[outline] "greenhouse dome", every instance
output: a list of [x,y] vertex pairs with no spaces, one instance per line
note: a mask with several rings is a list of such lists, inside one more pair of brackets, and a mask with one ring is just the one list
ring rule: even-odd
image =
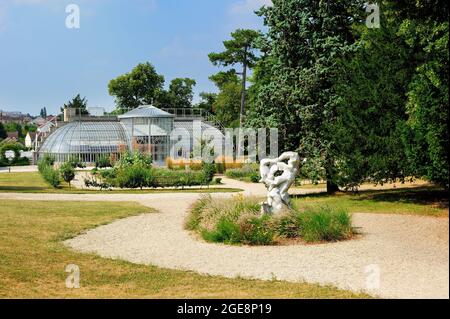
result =
[[130,149],[130,142],[123,125],[119,122],[107,121],[109,122],[89,122],[77,121],[66,124],[58,129],[47,138],[39,150],[39,158],[45,154],[51,155],[58,162],[63,162],[75,157],[81,161],[87,163],[94,163],[99,157],[106,156],[118,156],[125,151]]

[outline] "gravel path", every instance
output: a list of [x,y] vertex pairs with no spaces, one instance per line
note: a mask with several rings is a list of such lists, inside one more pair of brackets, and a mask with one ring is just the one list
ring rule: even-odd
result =
[[[77,251],[95,253],[103,257],[121,259],[140,264],[149,264],[171,269],[191,270],[203,274],[216,275],[233,278],[237,276],[267,280],[305,281],[310,283],[331,284],[340,288],[356,291],[365,291],[375,296],[390,298],[449,298],[449,218],[439,218],[399,215],[354,214],[355,226],[360,227],[364,235],[360,239],[332,244],[270,247],[233,247],[202,242],[183,229],[183,223],[189,207],[200,195],[183,193],[167,194],[105,194],[81,195],[59,194],[0,194],[0,199],[42,200],[119,201],[136,201],[144,205],[157,209],[160,213],[148,214],[120,220],[108,225],[101,226],[65,243]],[[243,183],[224,180],[231,187],[244,188],[246,194],[261,195],[262,189]],[[232,196],[229,194],[216,194],[213,196]],[[377,272],[379,272],[379,287],[377,287]],[[375,284],[372,288],[367,285],[368,281]]]

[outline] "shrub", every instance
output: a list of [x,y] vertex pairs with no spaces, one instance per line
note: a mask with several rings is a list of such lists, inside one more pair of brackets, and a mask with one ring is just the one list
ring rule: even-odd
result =
[[96,168],[105,168],[112,167],[112,163],[111,160],[109,156],[103,155],[105,156],[101,156],[96,160],[95,165]]
[[274,241],[275,232],[273,228],[270,224],[270,217],[266,215],[267,216],[257,217],[253,216],[248,218],[244,218],[239,224],[240,228],[241,240],[242,243],[256,245],[271,245]]
[[71,163],[67,162],[62,165],[61,166],[59,170],[62,178],[66,182],[70,185],[71,181],[75,178],[75,170],[72,165]]
[[101,189],[99,190],[108,190],[112,188],[112,185],[108,183],[104,182],[99,182],[94,178],[90,178],[92,179],[84,179],[84,183],[86,187],[90,188],[91,187],[96,187]]
[[230,169],[226,171],[226,176],[230,178],[246,181],[256,183],[258,183],[260,179],[259,169],[257,164],[247,164],[242,167],[243,168]]
[[291,213],[282,214],[284,215],[278,217],[275,223],[277,228],[277,233],[282,237],[291,239],[300,237],[301,233],[300,234],[301,224],[300,226],[301,221],[300,217],[301,213],[295,211]]
[[71,156],[68,161],[68,162],[74,169],[79,168],[86,168],[86,166],[79,158],[75,156]]
[[203,167],[204,181],[205,184],[210,184],[212,181],[214,177],[215,171],[216,173],[216,168],[214,163],[203,163]]
[[223,243],[236,244],[242,242],[239,226],[235,222],[222,218],[218,223],[213,231],[203,230],[202,235],[205,240],[213,242],[219,242]]
[[348,212],[342,209],[338,209],[327,206],[321,206],[317,207],[311,207],[309,208],[299,215],[301,228],[301,235],[304,240],[308,242],[333,241],[337,241],[350,238],[354,233],[353,231],[351,217]]
[[55,169],[51,166],[46,166],[42,168],[41,173],[41,174],[46,182],[54,188],[58,188],[59,187],[61,182],[60,179],[60,175],[59,171]]
[[[13,165],[11,166],[20,165],[25,165],[29,164],[29,163],[28,159],[20,158],[20,151],[26,150],[25,149],[25,147],[20,143],[19,142],[6,140],[7,141],[4,141],[0,142],[0,166],[6,166]],[[15,155],[14,159],[11,162],[7,159],[6,159],[4,155],[6,151],[13,151]]]
[[309,208],[303,212],[295,210],[280,216],[260,215],[260,205],[256,198],[245,198],[241,195],[234,196],[232,200],[214,199],[209,195],[204,195],[193,206],[185,224],[186,228],[200,233],[206,241],[233,244],[266,245],[270,245],[283,238],[293,239],[300,238],[308,242],[337,241],[351,238],[354,234],[350,215],[344,210],[322,206]]
[[116,163],[116,167],[125,167],[135,165],[135,164],[143,166],[150,168],[152,164],[153,160],[151,155],[147,155],[142,153],[138,151],[136,151],[132,153],[130,152],[126,152],[121,156],[120,160]]
[[61,182],[60,179],[60,172],[53,167],[54,163],[54,158],[49,155],[44,155],[44,156],[38,163],[38,169],[41,175],[48,184],[55,188],[59,187]]
[[48,154],[45,154],[42,159],[38,162],[38,170],[41,167],[49,166],[53,166],[55,162],[55,158]]
[[132,188],[130,189],[138,188],[142,189],[148,186],[148,181],[150,173],[150,169],[142,164],[135,164],[131,166],[122,167],[120,170],[119,168],[116,179],[116,184],[121,188]]
[[226,170],[225,163],[216,163],[216,172],[219,174],[224,174]]

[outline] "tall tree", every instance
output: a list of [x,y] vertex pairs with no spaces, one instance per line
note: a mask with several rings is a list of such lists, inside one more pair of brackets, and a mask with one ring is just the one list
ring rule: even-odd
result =
[[277,116],[270,118],[278,127],[282,127],[286,148],[295,148],[317,168],[313,171],[318,177],[326,178],[328,192],[332,193],[338,189],[334,178],[336,174],[335,163],[331,150],[333,146],[326,126],[335,120],[335,102],[337,97],[332,84],[336,82],[339,70],[336,66],[336,61],[345,54],[354,41],[352,26],[359,19],[358,15],[362,10],[362,1],[348,0],[336,1],[288,0],[273,0],[273,6],[262,8],[259,13],[263,16],[268,27],[268,40],[270,44],[270,57],[272,64],[270,68],[270,81],[261,87],[257,95],[256,108],[267,108],[278,112]]
[[234,69],[226,72],[220,72],[210,77],[210,80],[213,81],[219,90],[214,103],[214,113],[217,120],[225,127],[238,127],[240,124],[240,116],[239,118],[241,104],[240,104],[242,95],[241,84],[237,75]]
[[212,114],[216,113],[215,112],[215,103],[217,99],[217,95],[218,94],[214,93],[201,92],[199,95],[201,100],[200,101],[196,106],[196,107],[204,110]]
[[133,109],[141,105],[152,104],[155,100],[163,87],[164,81],[164,77],[156,72],[154,66],[147,62],[148,63],[142,63],[138,65],[130,72],[120,76],[110,81],[108,88],[109,88],[109,94],[115,97],[117,106],[122,110]]
[[407,107],[408,120],[405,126],[403,138],[406,153],[411,169],[417,177],[424,177],[447,188],[449,187],[449,135],[448,131],[449,109],[449,52],[448,48],[449,34],[449,24],[448,20],[449,10],[447,1],[437,0],[428,1],[420,0],[413,2],[401,0],[397,1],[388,1],[396,13],[395,19],[402,21],[398,33],[413,53],[408,58],[408,63],[416,68],[408,88],[407,97]]
[[195,80],[188,78],[177,78],[172,80],[169,89],[169,94],[172,101],[172,107],[177,108],[188,108],[192,107],[193,93],[193,89],[196,84]]
[[194,95],[193,89],[196,84],[195,80],[188,78],[177,78],[172,80],[169,86],[169,90],[160,90],[155,99],[154,105],[161,108],[191,108],[192,106],[193,95]]
[[5,129],[5,128],[1,122],[0,125],[0,140],[7,138],[7,133]]
[[67,103],[63,105],[61,109],[62,113],[66,108],[72,108],[76,110],[76,114],[79,115],[84,115],[88,114],[87,108],[87,104],[88,102],[85,96],[83,99],[80,94],[77,94],[74,98]]
[[257,56],[255,42],[261,34],[258,31],[246,29],[239,29],[231,34],[232,39],[223,42],[226,51],[219,53],[211,53],[208,55],[210,60],[214,65],[226,66],[233,66],[239,63],[242,67],[242,83],[240,111],[240,125],[243,126],[246,98],[247,69],[254,67],[257,60]]
[[45,118],[47,117],[47,112],[46,107],[42,108],[41,107],[40,113],[40,117]]
[[368,181],[376,183],[381,183],[393,181],[411,176],[411,172],[408,168],[401,137],[402,133],[402,128],[408,117],[406,112],[407,88],[415,67],[410,63],[409,58],[411,51],[397,33],[401,20],[393,18],[390,9],[380,2],[380,8],[382,24],[379,28],[369,29],[364,26],[360,26],[361,36],[354,47],[355,51],[342,61],[340,75],[334,86],[338,99],[336,103],[336,118],[329,129],[333,133],[331,137],[333,147],[331,151],[336,164],[336,170],[335,181],[341,186],[349,188],[357,188],[362,183]]

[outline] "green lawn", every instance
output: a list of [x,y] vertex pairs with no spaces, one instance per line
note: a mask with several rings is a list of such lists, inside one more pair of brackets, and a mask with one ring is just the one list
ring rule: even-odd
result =
[[193,193],[238,192],[242,189],[230,188],[223,188],[209,187],[182,189],[166,189],[144,190],[122,190],[104,191],[84,189],[83,190],[72,187],[70,188],[68,184],[63,182],[60,188],[56,189],[53,188],[46,183],[38,172],[28,172],[24,173],[0,173],[0,192],[40,193],[59,193],[90,194],[110,192],[119,194],[146,193],[182,192],[189,193]]
[[300,209],[306,206],[314,204],[321,204],[345,208],[352,213],[372,213],[395,214],[405,214],[435,216],[437,217],[448,216],[449,198],[448,192],[440,188],[428,186],[424,187],[383,190],[362,191],[356,194],[348,193],[343,193],[332,195],[321,194],[304,196],[297,196],[294,200],[294,204]]
[[[105,259],[93,255],[77,253],[64,246],[61,241],[93,227],[121,218],[144,213],[151,213],[150,209],[133,203],[16,201],[6,200],[2,202],[0,213],[0,297],[7,298],[180,298],[365,298],[369,296],[311,284],[237,279],[228,279],[210,276],[202,276],[192,272],[168,270],[152,266],[135,265],[128,262]],[[69,264],[77,264],[80,268],[81,288],[72,290],[65,287],[65,267]]]

